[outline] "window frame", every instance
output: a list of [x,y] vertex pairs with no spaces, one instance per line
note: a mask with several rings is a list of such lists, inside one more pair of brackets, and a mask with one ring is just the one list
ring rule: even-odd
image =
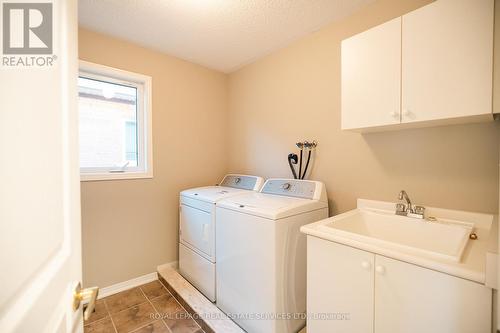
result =
[[115,168],[105,167],[80,168],[80,177],[81,181],[90,181],[111,180],[130,179],[153,178],[153,159],[152,136],[152,78],[146,75],[140,74],[80,60],[78,77],[81,77],[133,87],[137,89],[137,108],[136,113],[137,135],[137,146],[138,162],[136,167]]

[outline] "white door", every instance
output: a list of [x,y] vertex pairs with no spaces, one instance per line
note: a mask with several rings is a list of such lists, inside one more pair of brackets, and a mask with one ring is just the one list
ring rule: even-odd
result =
[[[22,67],[0,67],[0,246],[0,333],[15,332],[78,332],[83,330],[81,310],[72,311],[73,291],[81,279],[80,190],[79,176],[77,111],[76,98],[77,62],[77,0],[57,1],[52,2],[52,8],[45,7],[41,10],[21,8],[13,11],[5,6],[8,1],[2,1],[3,18],[9,16],[12,41],[23,47],[48,47],[47,35],[37,36],[30,30],[22,29],[28,25],[32,27],[47,23],[52,11],[53,25],[53,48],[52,67],[47,63],[40,68],[34,65]],[[23,32],[29,32],[29,36],[22,37]]]
[[434,333],[490,333],[491,329],[492,290],[480,284],[392,259],[376,255],[375,266],[375,333],[419,333],[423,332]]
[[[374,261],[374,254],[314,237],[308,235],[307,240],[307,312],[310,316],[307,320],[307,333],[368,333],[373,332],[374,275],[373,271]],[[321,317],[331,315],[337,317]]]
[[341,99],[342,129],[355,129],[395,124],[400,124],[401,68],[401,19],[400,17],[342,41],[341,52]]
[[494,0],[439,0],[403,16],[402,29],[402,123],[490,114],[492,113],[493,29]]

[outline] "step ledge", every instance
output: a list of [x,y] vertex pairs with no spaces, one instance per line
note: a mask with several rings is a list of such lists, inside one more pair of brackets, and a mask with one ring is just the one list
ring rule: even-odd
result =
[[158,265],[157,270],[159,279],[177,300],[194,318],[206,333],[245,333],[245,331],[236,324],[225,314],[203,295],[183,277],[179,273],[172,265]]

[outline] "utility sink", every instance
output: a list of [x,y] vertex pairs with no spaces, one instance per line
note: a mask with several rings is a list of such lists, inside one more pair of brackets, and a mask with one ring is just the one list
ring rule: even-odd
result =
[[365,208],[359,208],[347,213],[339,215],[327,223],[321,224],[318,228],[335,236],[370,245],[382,247],[387,249],[412,255],[423,256],[428,258],[450,260],[454,262],[460,261],[470,235],[474,228],[474,224],[469,222],[450,219],[438,218],[430,220],[413,218],[395,215],[394,212]]

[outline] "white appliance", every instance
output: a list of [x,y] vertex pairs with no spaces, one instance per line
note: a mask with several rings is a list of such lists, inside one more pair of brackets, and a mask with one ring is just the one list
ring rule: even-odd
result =
[[216,242],[217,264],[217,280],[216,284],[217,306],[249,333],[295,333],[305,326],[306,298],[306,238],[299,230],[301,226],[328,217],[328,203],[324,184],[316,181],[285,179],[268,179],[259,193],[250,193],[221,201],[216,206],[217,219]]
[[216,215],[215,206],[217,202],[223,199],[240,195],[253,191],[257,191],[261,188],[264,181],[262,177],[232,174],[225,176],[220,185],[195,188],[180,192],[180,214],[179,237],[179,272],[209,299],[214,302],[216,297],[215,290],[216,259],[215,254],[215,243]]

